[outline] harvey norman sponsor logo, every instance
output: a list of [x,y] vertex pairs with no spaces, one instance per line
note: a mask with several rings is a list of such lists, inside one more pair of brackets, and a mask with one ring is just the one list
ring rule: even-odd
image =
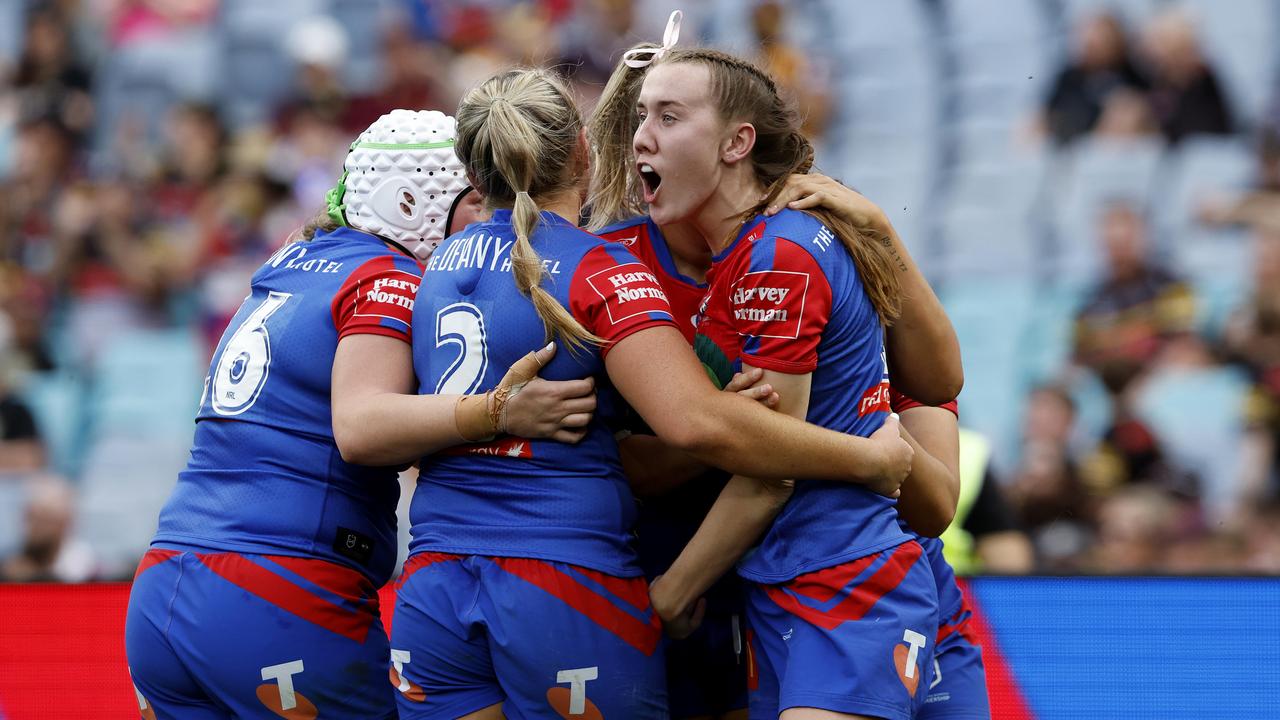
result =
[[731,309],[739,334],[773,338],[792,339],[798,338],[809,286],[809,274],[804,272],[769,270],[747,273],[731,286],[729,297]]
[[594,292],[603,299],[610,323],[615,325],[623,321],[645,313],[658,312],[670,315],[669,303],[656,278],[642,263],[626,263],[595,273],[586,279]]
[[385,277],[377,279],[365,295],[365,299],[371,302],[393,304],[411,310],[414,306],[414,299],[418,291],[417,278],[411,275],[412,280]]
[[419,285],[420,278],[413,274],[397,270],[393,274],[378,278],[369,285],[367,280],[362,281],[355,295],[353,317],[375,317],[384,318],[409,323]]

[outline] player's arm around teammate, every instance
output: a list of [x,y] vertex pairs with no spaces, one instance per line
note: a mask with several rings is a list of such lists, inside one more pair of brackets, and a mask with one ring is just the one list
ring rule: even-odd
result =
[[780,480],[795,477],[834,478],[868,485],[892,495],[910,470],[912,450],[895,432],[861,438],[823,429],[782,413],[771,412],[743,395],[717,391],[675,327],[657,327],[637,332],[616,343],[606,358],[607,372],[621,394],[662,439],[705,462],[732,472]]
[[901,494],[898,500],[898,513],[914,531],[929,537],[938,537],[946,530],[955,514],[960,491],[959,469],[959,440],[956,414],[942,407],[921,405],[900,411],[903,435],[915,450],[912,471],[901,487]]
[[486,440],[502,433],[531,438],[547,438],[570,443],[580,441],[595,409],[594,381],[590,378],[565,381],[545,381],[535,375],[556,354],[554,343],[530,353],[513,365],[496,388],[480,396],[417,395],[411,347],[403,342],[375,335],[357,335],[340,341],[333,367],[333,421],[335,438],[345,460],[368,465],[391,465],[412,462],[425,455],[462,443]]
[[[662,495],[696,478],[710,469],[707,464],[699,461],[691,455],[675,448],[653,434],[629,434],[619,438],[619,450],[623,468],[633,491],[639,497],[649,497]],[[725,386],[724,391],[740,394],[769,408],[777,408],[780,397],[771,385],[763,380],[764,370],[745,368],[743,372],[736,374],[730,383]]]
[[959,343],[953,327],[940,302],[883,210],[863,195],[822,174],[792,174],[766,211],[766,215],[774,215],[784,207],[796,210],[809,210],[820,207],[832,211],[869,235],[871,241],[879,243],[890,253],[898,270],[904,299],[900,316],[888,330],[887,354],[894,385],[923,404],[941,405],[954,399],[963,387],[963,373]]

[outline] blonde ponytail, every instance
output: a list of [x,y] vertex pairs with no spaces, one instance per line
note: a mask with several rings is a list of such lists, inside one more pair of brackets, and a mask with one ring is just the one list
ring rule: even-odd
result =
[[573,349],[604,342],[579,323],[542,285],[547,272],[530,240],[541,219],[533,195],[549,195],[572,186],[574,153],[582,124],[580,115],[564,85],[543,70],[525,69],[498,74],[466,94],[457,112],[456,153],[477,180],[479,190],[492,202],[512,202],[512,225],[517,237],[511,251],[512,275],[519,291],[530,299],[545,327],[548,339],[557,335]]

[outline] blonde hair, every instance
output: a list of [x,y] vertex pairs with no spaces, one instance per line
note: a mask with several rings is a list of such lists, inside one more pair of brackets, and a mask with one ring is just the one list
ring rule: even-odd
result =
[[476,187],[493,205],[512,205],[512,223],[517,237],[510,253],[516,287],[531,300],[550,337],[558,334],[573,348],[604,342],[581,325],[541,284],[547,273],[530,239],[541,217],[534,197],[545,197],[572,187],[577,140],[583,126],[580,113],[563,83],[550,73],[537,69],[519,69],[497,74],[465,94],[458,109],[455,151],[476,182]]
[[[708,49],[672,49],[652,65],[674,63],[699,63],[708,68],[711,96],[723,120],[748,122],[755,128],[756,140],[750,157],[756,177],[767,187],[764,199],[741,214],[741,222],[745,223],[758,215],[778,197],[789,175],[809,172],[815,162],[812,143],[802,133],[799,115],[794,106],[781,96],[773,79],[752,63],[720,51]],[[901,314],[901,282],[889,249],[860,229],[828,210],[817,208],[809,211],[838,236],[854,261],[867,294],[883,325],[890,326]],[[606,94],[605,98],[621,106],[621,99]],[[634,96],[626,109],[634,108]],[[597,115],[607,111],[596,108]]]
[[[588,134],[592,152],[590,192],[588,202],[590,217],[587,228],[595,232],[612,223],[646,213],[646,209],[640,192],[638,179],[633,169],[633,137],[638,127],[638,118],[635,110],[646,68],[633,68],[620,60],[611,75],[588,121]],[[640,43],[631,49],[656,48],[654,43]]]
[[326,211],[318,214],[306,222],[303,227],[294,233],[290,240],[311,241],[317,233],[321,232],[330,233],[334,231],[340,226],[338,222],[331,217],[329,213]]

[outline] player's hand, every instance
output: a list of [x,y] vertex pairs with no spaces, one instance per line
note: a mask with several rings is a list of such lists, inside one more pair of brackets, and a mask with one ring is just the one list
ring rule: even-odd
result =
[[822,174],[791,174],[780,193],[766,210],[765,215],[774,215],[784,207],[796,210],[810,209],[820,207],[831,211],[858,228],[888,228],[888,217],[879,206],[861,194]]
[[552,343],[542,349],[529,353],[513,364],[499,383],[498,388],[508,388],[506,402],[502,409],[499,430],[503,433],[529,438],[548,438],[567,443],[575,443],[584,438],[596,407],[596,399],[593,378],[564,381],[550,381],[536,376],[556,354],[556,345]]
[[890,498],[897,498],[900,494],[900,486],[910,473],[915,450],[901,437],[899,416],[895,413],[886,418],[884,424],[869,437],[877,446],[881,455],[881,472],[877,477],[865,479],[864,484],[872,491]]
[[769,408],[776,408],[780,399],[778,394],[769,383],[760,383],[764,375],[763,369],[757,368],[749,368],[742,372],[735,374],[729,383],[725,385],[724,391],[736,393],[751,400],[757,401]]
[[701,598],[691,606],[684,608],[676,607],[673,599],[666,591],[661,574],[650,585],[650,597],[656,613],[662,621],[665,632],[672,638],[680,639],[690,636],[700,625],[706,612],[706,599]]

